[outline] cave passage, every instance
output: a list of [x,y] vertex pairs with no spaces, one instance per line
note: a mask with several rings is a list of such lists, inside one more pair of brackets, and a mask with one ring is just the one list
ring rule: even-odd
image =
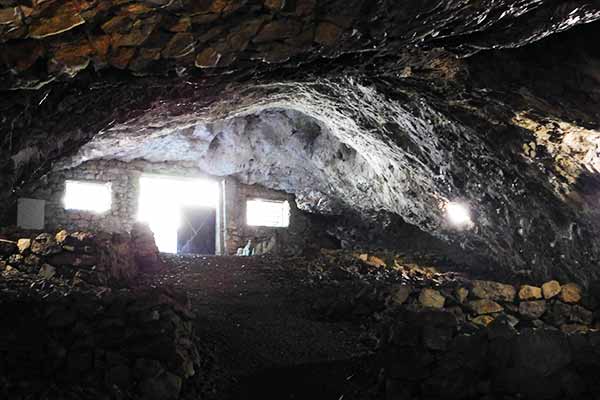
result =
[[35,0],[0,0],[0,341],[0,399],[212,400],[247,399],[574,399],[599,397],[600,387],[595,371],[600,367],[600,111],[600,4],[590,0],[373,1],[369,0]]

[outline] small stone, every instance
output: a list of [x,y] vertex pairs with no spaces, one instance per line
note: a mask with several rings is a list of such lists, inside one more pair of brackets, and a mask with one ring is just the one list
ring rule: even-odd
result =
[[519,313],[524,317],[532,320],[540,318],[546,310],[546,302],[543,300],[536,300],[532,301],[527,301],[519,303]]
[[22,238],[17,241],[17,246],[20,253],[23,254],[29,251],[31,246],[31,239],[26,238]]
[[469,292],[468,289],[467,289],[463,287],[460,287],[456,289],[456,296],[459,303],[464,304],[465,301],[467,300]]
[[586,333],[589,331],[589,327],[585,325],[579,324],[564,324],[560,326],[561,331],[567,334],[580,333]]
[[285,4],[285,0],[265,0],[264,3],[265,8],[266,8],[272,11],[278,11],[282,9]]
[[55,235],[55,239],[58,244],[62,244],[66,241],[69,236],[68,232],[65,230],[61,230]]
[[401,305],[405,303],[409,296],[412,292],[412,287],[405,285],[397,285],[392,288],[388,299],[391,305]]
[[542,298],[542,289],[538,287],[528,285],[524,285],[520,287],[518,294],[520,300],[537,300]]
[[74,28],[85,23],[85,21],[79,14],[73,13],[64,13],[48,19],[39,19],[35,24],[30,27],[29,37],[36,39],[41,39],[50,36],[57,35]]
[[566,303],[576,303],[580,301],[582,292],[581,288],[577,284],[573,283],[569,283],[562,286],[559,296],[560,300]]
[[586,325],[591,325],[593,318],[593,313],[585,308],[581,306],[577,305],[573,305],[570,310],[569,319],[574,322]]
[[554,280],[547,282],[542,285],[542,290],[544,298],[547,299],[553,298],[561,292],[561,286],[558,281]]
[[41,261],[41,258],[33,254],[28,254],[30,255],[25,256],[23,260],[23,262],[25,265],[32,266],[36,266],[40,265]]
[[491,300],[485,299],[480,299],[482,300],[477,300],[469,302],[468,305],[469,307],[475,314],[480,315],[502,312],[505,309],[501,305]]
[[423,288],[419,296],[419,303],[425,307],[438,308],[444,308],[445,298],[438,290],[427,288]]
[[194,37],[191,33],[181,32],[174,35],[163,50],[161,55],[165,58],[180,58],[192,54],[195,50],[195,41]]
[[376,256],[370,255],[365,262],[369,265],[375,267],[384,267],[386,266],[386,262],[382,259]]
[[19,272],[17,269],[10,265],[6,265],[3,273],[9,276],[12,275],[18,274]]
[[514,300],[516,292],[515,288],[513,286],[496,282],[491,281],[487,281],[475,280],[473,283],[473,287],[472,292],[474,296],[480,299],[486,299],[498,301],[512,302]]
[[316,29],[315,36],[315,42],[322,45],[327,46],[333,46],[337,41],[342,32],[342,29],[336,25],[329,22],[320,22]]
[[477,325],[481,326],[486,327],[491,324],[494,320],[494,317],[493,317],[489,315],[481,315],[472,319],[471,322]]
[[514,327],[512,323],[506,315],[501,315],[488,325],[488,335],[489,339],[495,339],[499,338],[508,339],[512,338],[518,334],[518,331]]
[[62,248],[56,243],[55,238],[51,235],[47,233],[42,233],[35,238],[31,244],[31,251],[36,254],[43,256],[51,255],[52,254],[56,254],[62,251]]
[[212,68],[216,67],[220,60],[222,56],[218,51],[211,47],[209,47],[204,49],[201,53],[197,55],[195,62],[195,66],[199,68]]
[[44,264],[40,269],[38,275],[43,278],[46,279],[50,279],[56,275],[56,268],[48,264]]

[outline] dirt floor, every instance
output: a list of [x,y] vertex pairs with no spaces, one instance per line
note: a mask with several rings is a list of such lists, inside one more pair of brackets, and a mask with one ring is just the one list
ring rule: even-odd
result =
[[349,280],[332,284],[321,282],[309,273],[303,260],[285,259],[271,259],[259,257],[213,257],[164,255],[165,259],[170,266],[169,272],[160,277],[160,284],[172,285],[189,293],[196,316],[198,336],[215,355],[215,360],[227,376],[219,385],[217,399],[362,399],[373,398],[372,392],[376,385],[377,372],[373,366],[373,346],[365,338],[366,328],[360,320],[334,321],[326,319],[316,310],[321,299],[333,298],[343,291],[356,291],[355,282]]

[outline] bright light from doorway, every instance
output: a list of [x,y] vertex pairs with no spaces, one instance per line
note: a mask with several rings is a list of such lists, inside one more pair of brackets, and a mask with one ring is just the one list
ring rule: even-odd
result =
[[105,212],[111,209],[111,187],[110,183],[106,183],[79,181],[67,180],[65,184],[65,192],[64,203],[65,209],[72,210],[77,210],[90,211],[100,213]]
[[472,222],[469,209],[466,205],[455,202],[449,202],[446,206],[446,211],[448,220],[454,225],[461,227],[472,225]]
[[247,224],[253,226],[282,227],[289,227],[289,218],[290,210],[288,201],[277,201],[258,199],[254,199],[252,200],[248,200],[246,205],[247,215]]
[[157,246],[160,252],[177,253],[177,233],[182,221],[182,208],[187,206],[216,208],[218,201],[218,182],[202,179],[183,178],[156,176],[141,176],[140,181],[140,194],[138,216],[139,220],[148,223],[155,236]]

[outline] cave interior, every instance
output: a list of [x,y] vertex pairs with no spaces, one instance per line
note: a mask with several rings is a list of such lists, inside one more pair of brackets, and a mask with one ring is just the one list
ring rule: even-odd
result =
[[8,311],[0,315],[0,399],[240,399],[244,398],[403,399],[574,399],[600,396],[594,370],[600,367],[600,175],[600,4],[590,0],[428,0],[400,2],[385,0],[0,0],[0,305]]

